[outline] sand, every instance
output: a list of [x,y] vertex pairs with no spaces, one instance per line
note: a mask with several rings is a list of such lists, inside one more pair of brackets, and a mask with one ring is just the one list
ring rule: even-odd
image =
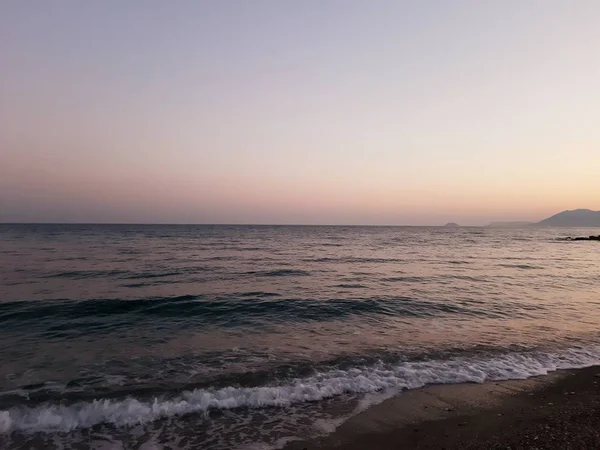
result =
[[351,418],[326,437],[311,441],[290,443],[285,450],[335,449],[339,450],[456,449],[571,449],[575,450],[600,449],[600,366],[584,369],[561,371],[526,380],[515,380],[478,384],[440,385],[407,392],[370,408]]

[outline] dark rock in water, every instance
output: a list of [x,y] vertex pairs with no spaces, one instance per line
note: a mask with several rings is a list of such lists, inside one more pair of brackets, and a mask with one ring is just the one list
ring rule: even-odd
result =
[[563,240],[574,241],[600,241],[600,235],[596,236],[592,236],[594,235],[587,237],[574,237],[576,238],[568,237]]

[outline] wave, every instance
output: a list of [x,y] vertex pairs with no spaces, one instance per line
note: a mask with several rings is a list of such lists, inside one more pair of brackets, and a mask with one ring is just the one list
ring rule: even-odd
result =
[[145,298],[132,300],[104,299],[79,301],[65,300],[43,301],[27,301],[0,303],[0,326],[5,330],[21,329],[33,332],[59,332],[59,338],[65,330],[94,332],[95,327],[105,332],[107,328],[150,321],[167,320],[180,325],[241,326],[275,322],[298,322],[340,320],[358,316],[372,320],[382,316],[407,317],[434,317],[452,314],[457,314],[469,317],[530,317],[532,311],[525,306],[513,305],[512,309],[486,307],[475,302],[452,303],[395,296],[381,297],[333,299],[327,300],[279,298],[270,293],[257,292],[253,295],[239,295],[233,299],[195,295],[160,298]]
[[532,265],[524,264],[499,264],[498,267],[513,268],[527,270],[531,270],[542,269],[541,267]]
[[79,280],[80,279],[95,278],[99,278],[119,276],[127,274],[129,272],[117,270],[98,270],[94,271],[88,270],[79,270],[77,271],[68,271],[58,272],[43,276],[42,278],[62,278]]
[[328,263],[332,262],[337,263],[347,263],[352,264],[367,263],[384,264],[389,263],[393,264],[400,263],[404,263],[407,261],[405,259],[393,258],[381,258],[359,257],[321,257],[317,258],[306,258],[301,261],[308,262],[319,262]]
[[40,278],[59,278],[76,280],[80,280],[92,278],[113,278],[125,280],[139,280],[188,275],[212,271],[213,269],[207,266],[192,266],[190,267],[185,267],[179,270],[151,272],[140,272],[120,270],[80,270],[56,272],[44,275]]
[[392,277],[382,278],[381,281],[386,282],[414,282],[418,283],[419,282],[423,282],[427,280],[431,280],[431,277],[427,278],[426,277],[412,276],[406,276],[404,277]]
[[0,411],[0,432],[66,432],[82,428],[88,428],[102,424],[124,427],[192,413],[207,413],[213,410],[227,410],[245,408],[287,407],[294,404],[318,401],[346,394],[365,394],[393,390],[397,392],[407,389],[415,389],[430,384],[476,383],[512,379],[524,379],[560,369],[588,367],[600,363],[600,348],[571,348],[559,353],[532,352],[528,353],[510,353],[488,358],[459,358],[413,362],[404,362],[394,365],[377,364],[373,366],[330,371],[292,380],[284,384],[242,388],[232,386],[219,389],[198,389],[183,392],[171,398],[157,397],[147,400],[130,397],[123,399],[103,399],[69,404],[43,404],[33,407],[17,407],[7,410]]
[[163,279],[155,281],[147,282],[129,283],[123,284],[120,286],[127,288],[140,288],[144,287],[164,285],[175,284],[179,282],[175,280],[161,280]]
[[280,296],[280,294],[278,293],[273,292],[257,291],[252,291],[248,292],[244,292],[237,294],[241,297],[260,297],[258,298],[275,297]]
[[251,275],[265,277],[293,276],[311,276],[310,272],[302,270],[288,269],[278,269],[280,270],[262,271],[252,271],[246,272],[247,275]]
[[150,279],[164,277],[168,277],[177,276],[182,274],[182,272],[176,271],[169,271],[165,272],[151,272],[133,273],[121,278],[126,279],[134,280],[141,279]]

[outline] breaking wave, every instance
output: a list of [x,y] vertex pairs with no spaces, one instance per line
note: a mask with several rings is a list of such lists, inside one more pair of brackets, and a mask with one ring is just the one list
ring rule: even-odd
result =
[[393,390],[415,389],[429,384],[480,383],[490,380],[524,379],[560,369],[588,367],[600,363],[600,348],[571,348],[559,354],[543,352],[509,353],[487,358],[459,358],[413,362],[404,362],[393,365],[380,363],[369,367],[358,367],[345,370],[334,370],[278,384],[244,388],[231,386],[220,389],[198,389],[183,392],[170,398],[158,396],[146,400],[131,397],[120,399],[104,399],[66,404],[42,404],[32,407],[16,407],[0,412],[0,432],[65,432],[105,424],[120,427],[125,427],[191,413],[208,413],[213,410],[227,410],[241,408],[280,408],[300,403],[317,401],[346,394],[365,394]]

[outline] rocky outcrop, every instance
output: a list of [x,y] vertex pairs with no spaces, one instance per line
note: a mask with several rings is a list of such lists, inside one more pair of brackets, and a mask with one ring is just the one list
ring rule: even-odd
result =
[[600,235],[596,236],[592,236],[594,235],[587,237],[570,237],[564,238],[561,240],[574,241],[600,241]]

